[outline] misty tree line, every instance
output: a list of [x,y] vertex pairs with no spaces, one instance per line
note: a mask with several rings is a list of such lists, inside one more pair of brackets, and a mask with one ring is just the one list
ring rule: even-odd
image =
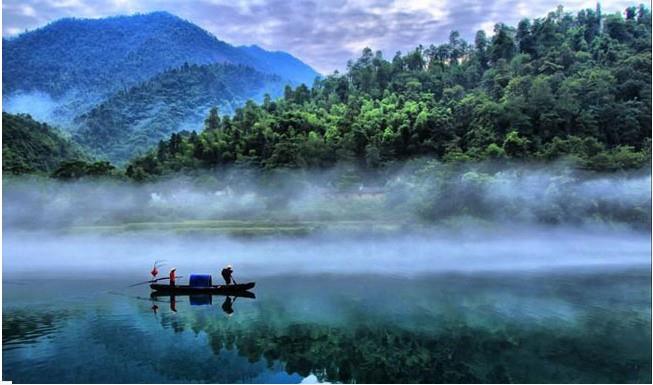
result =
[[434,157],[445,162],[476,161],[487,159],[526,159],[547,161],[565,157],[574,161],[578,167],[596,170],[613,170],[639,167],[650,162],[651,136],[651,14],[647,6],[628,7],[624,14],[602,15],[600,8],[583,10],[572,16],[560,7],[543,18],[522,20],[516,28],[497,23],[490,38],[482,31],[477,32],[474,43],[469,44],[454,30],[445,44],[419,47],[404,55],[398,53],[389,61],[367,47],[357,60],[349,62],[345,74],[337,73],[315,81],[313,86],[286,87],[283,98],[275,101],[268,97],[260,104],[249,102],[231,116],[221,116],[216,108],[210,111],[203,131],[174,133],[150,152],[131,161],[125,172],[130,178],[140,180],[177,171],[237,164],[268,168],[323,168],[345,161],[370,170],[390,163],[423,156]]
[[[4,199],[15,203],[9,207],[4,221],[16,229],[26,226],[58,227],[72,225],[119,225],[137,222],[158,222],[218,220],[226,226],[211,227],[215,232],[242,235],[240,220],[256,225],[262,235],[271,224],[286,226],[285,234],[331,233],[346,230],[349,235],[359,231],[387,234],[399,229],[416,234],[433,224],[443,225],[447,228],[489,224],[591,227],[614,226],[649,231],[651,222],[651,176],[646,170],[608,175],[576,170],[558,164],[524,165],[521,161],[509,166],[487,162],[476,164],[455,163],[446,164],[433,160],[419,159],[373,172],[341,167],[320,171],[278,169],[268,170],[234,167],[186,174],[149,183],[125,183],[123,175],[111,178],[64,183],[41,177],[4,178]],[[79,175],[95,176],[118,171],[105,169],[106,163],[74,163],[67,166],[68,174],[57,173],[57,179],[76,180]],[[370,222],[389,224],[373,229],[369,228]]]

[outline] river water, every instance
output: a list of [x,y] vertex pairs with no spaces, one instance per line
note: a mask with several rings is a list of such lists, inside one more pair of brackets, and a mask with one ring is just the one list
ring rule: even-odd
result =
[[[650,234],[572,231],[568,229],[474,235],[430,234],[418,236],[241,239],[153,234],[128,234],[104,236],[6,232],[3,247],[3,379],[21,383],[223,382],[286,383],[337,382],[530,382],[651,382],[651,289]],[[168,260],[164,271],[174,264],[182,277],[192,272],[217,274],[217,268],[227,263],[234,264],[237,281],[256,281],[255,298],[211,297],[151,297],[148,286],[127,287],[146,278],[155,258]]]

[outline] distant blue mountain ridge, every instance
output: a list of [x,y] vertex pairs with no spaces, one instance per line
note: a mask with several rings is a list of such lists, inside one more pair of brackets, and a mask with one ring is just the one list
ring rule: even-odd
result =
[[[9,39],[3,39],[3,110],[15,113],[27,113],[38,119],[52,123],[69,132],[94,155],[121,162],[175,131],[192,128],[202,129],[200,116],[205,116],[211,106],[218,106],[223,113],[229,113],[250,99],[261,101],[265,92],[274,97],[281,95],[285,85],[311,84],[319,74],[309,66],[288,53],[267,51],[257,46],[232,46],[192,23],[167,12],[150,13],[94,19],[65,18]],[[94,143],[95,138],[106,138],[102,142]],[[105,140],[113,136],[115,140]]]
[[73,91],[81,90],[93,93],[107,93],[136,84],[168,69],[179,67],[185,63],[194,64],[226,63],[247,65],[261,72],[279,75],[294,84],[305,83],[310,86],[318,73],[309,66],[287,53],[266,51],[257,46],[235,47],[218,39],[198,26],[166,12],[111,17],[100,19],[61,19],[45,26],[10,39],[3,39],[3,83],[6,94],[18,91],[43,91],[56,98]]
[[267,51],[256,45],[240,46],[236,48],[244,52],[255,59],[265,70],[262,71],[276,74],[285,79],[289,79],[296,84],[303,83],[310,87],[315,79],[319,74],[309,66],[288,53],[281,51]]

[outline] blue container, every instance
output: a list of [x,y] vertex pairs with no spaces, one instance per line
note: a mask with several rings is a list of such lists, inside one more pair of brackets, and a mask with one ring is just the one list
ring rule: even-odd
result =
[[191,274],[189,280],[189,286],[192,287],[208,287],[212,286],[212,278],[210,274]]

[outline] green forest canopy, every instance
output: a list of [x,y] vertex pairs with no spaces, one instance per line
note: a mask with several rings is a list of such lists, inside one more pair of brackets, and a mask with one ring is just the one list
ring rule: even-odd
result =
[[79,147],[66,138],[56,129],[46,124],[35,121],[28,115],[20,114],[16,115],[3,112],[2,117],[2,134],[3,144],[2,149],[3,171],[16,174],[40,172],[45,173],[51,172],[57,168],[60,162],[72,159],[84,160],[88,158]]
[[638,167],[650,161],[651,125],[651,13],[646,6],[626,9],[625,14],[602,15],[599,7],[580,11],[574,16],[560,8],[543,18],[521,21],[516,28],[498,23],[491,38],[479,30],[472,45],[452,31],[447,43],[426,47],[420,46],[404,55],[399,52],[389,61],[367,47],[357,60],[349,62],[345,74],[336,73],[316,81],[313,86],[286,87],[284,97],[274,101],[267,97],[261,105],[249,102],[232,116],[219,116],[217,109],[212,110],[201,133],[191,132],[176,133],[145,155],[133,160],[127,168],[127,174],[136,180],[186,169],[207,168],[239,162],[266,168],[289,167],[328,167],[340,161],[354,162],[365,168],[378,168],[389,162],[424,156],[435,157],[446,162],[503,158],[547,160],[570,156],[581,167],[599,170],[610,170]]

